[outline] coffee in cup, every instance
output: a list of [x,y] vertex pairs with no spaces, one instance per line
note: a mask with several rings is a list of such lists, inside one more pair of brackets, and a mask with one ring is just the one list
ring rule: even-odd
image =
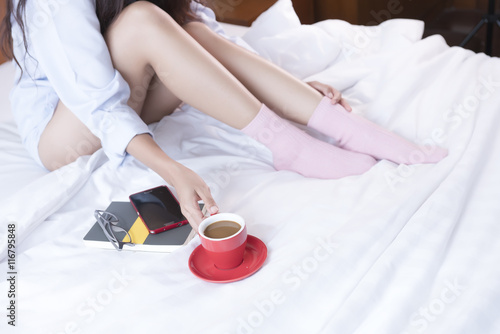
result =
[[246,225],[244,219],[238,215],[230,213],[219,213],[206,218],[200,225],[198,231],[201,241],[203,247],[216,267],[220,269],[231,269],[236,267],[242,263],[246,245],[247,235]]
[[241,225],[233,221],[227,220],[220,220],[222,221],[217,221],[207,226],[204,231],[204,235],[209,238],[218,239],[225,238],[235,234],[241,229]]

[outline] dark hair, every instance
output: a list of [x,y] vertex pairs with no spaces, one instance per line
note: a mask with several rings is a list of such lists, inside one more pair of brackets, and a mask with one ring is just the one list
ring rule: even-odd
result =
[[[186,23],[190,20],[197,20],[196,15],[191,10],[190,6],[191,0],[145,0],[156,5],[169,14],[178,24],[182,25]],[[138,0],[96,0],[96,12],[100,23],[101,33],[104,33],[121,11],[130,4]],[[199,0],[195,2],[200,2]]]
[[[12,27],[11,20],[11,15],[19,25],[23,34],[23,41],[25,49],[27,49],[27,41],[24,22],[25,15],[25,9],[27,0],[19,0],[18,7],[14,9],[13,0],[6,0],[6,14],[0,25],[0,52],[4,54],[8,59],[14,59],[19,66],[19,64],[13,53],[13,42],[11,34]],[[111,24],[125,7],[138,0],[96,0],[96,13],[100,23],[101,33],[104,33]],[[145,0],[156,5],[164,10],[178,23],[182,25],[191,20],[197,20],[196,16],[191,10],[190,6],[191,0]],[[195,1],[200,3],[200,0]]]
[[[14,14],[13,16],[23,31],[23,36],[25,30],[23,21],[22,19],[26,3],[26,0],[20,0],[18,5],[14,12],[13,0],[5,0],[6,8],[5,16],[0,24],[0,52],[8,58],[6,59],[14,59],[19,66],[19,64],[13,53],[13,43],[11,33],[12,28],[11,19],[11,15]],[[27,49],[27,41],[24,35],[24,45]]]

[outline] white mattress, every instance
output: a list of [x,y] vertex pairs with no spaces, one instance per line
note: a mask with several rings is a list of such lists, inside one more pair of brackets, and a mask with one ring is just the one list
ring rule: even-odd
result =
[[112,169],[101,151],[50,174],[29,159],[16,132],[6,97],[13,78],[13,64],[0,65],[0,213],[0,268],[7,273],[7,222],[16,223],[17,317],[15,329],[7,325],[8,285],[4,277],[0,282],[1,332],[30,333],[378,333],[500,333],[500,283],[500,154],[500,60],[455,47],[449,48],[439,35],[421,40],[423,23],[410,20],[391,20],[378,27],[357,27],[336,19],[309,26],[300,26],[288,0],[282,0],[261,17],[244,37],[257,51],[303,79],[318,80],[339,87],[356,112],[416,142],[436,142],[450,150],[449,156],[438,164],[406,166],[383,161],[363,175],[335,180],[308,179],[291,172],[273,170],[268,149],[235,130],[187,106],[151,127],[159,143],[171,156],[200,174],[211,187],[214,196],[223,211],[240,213],[247,220],[248,232],[266,242],[269,256],[261,270],[244,280],[227,284],[207,283],[192,275],[186,262],[199,241],[196,237],[187,246],[171,254],[108,251],[86,248],[81,240],[93,223],[93,209],[104,209],[112,201],[127,200],[128,194],[163,183],[158,176],[130,158],[119,170]]

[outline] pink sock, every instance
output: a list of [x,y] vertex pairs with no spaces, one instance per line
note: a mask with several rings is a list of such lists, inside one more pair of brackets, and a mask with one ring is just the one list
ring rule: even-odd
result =
[[277,115],[263,104],[257,115],[242,131],[263,144],[269,148],[273,155],[274,167],[278,170],[288,170],[296,172],[308,177],[324,179],[334,179],[352,175],[362,174],[373,166],[377,162],[370,156],[344,150],[314,138]]
[[447,150],[437,147],[423,147],[413,143],[381,127],[358,115],[348,112],[339,104],[332,104],[330,98],[324,97],[317,107],[308,123],[308,126],[338,141],[340,147],[356,152],[368,154],[378,159],[386,159],[398,163],[410,164],[419,163],[436,163],[448,155]]

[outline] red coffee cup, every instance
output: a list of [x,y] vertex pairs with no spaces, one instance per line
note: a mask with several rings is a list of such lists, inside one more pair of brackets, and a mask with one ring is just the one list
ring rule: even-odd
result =
[[201,223],[198,230],[202,246],[211,260],[217,268],[225,270],[234,268],[242,263],[247,240],[247,231],[244,219],[239,215],[231,213],[219,213],[206,218]]

